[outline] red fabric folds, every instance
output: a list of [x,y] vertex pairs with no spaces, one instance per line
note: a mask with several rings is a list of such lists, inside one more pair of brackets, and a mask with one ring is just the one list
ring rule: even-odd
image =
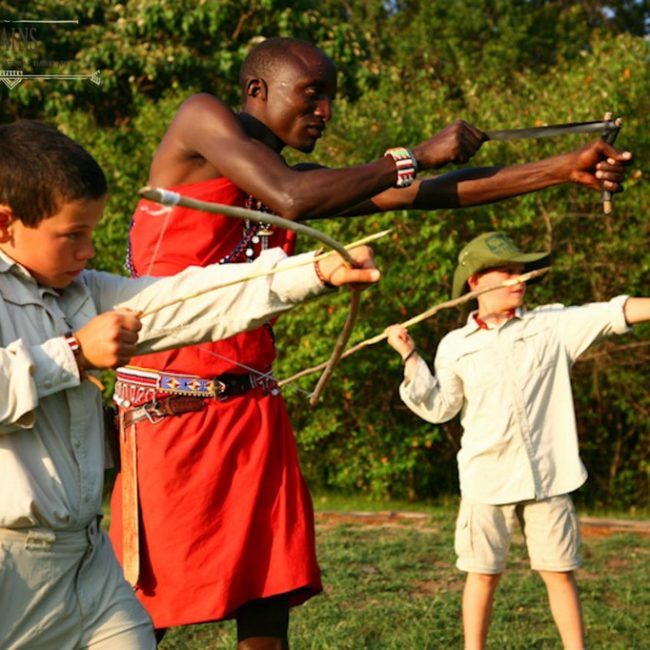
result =
[[[312,503],[299,467],[296,446],[282,396],[266,394],[259,387],[244,395],[221,402],[211,401],[204,411],[167,418],[156,426],[145,421],[138,424],[138,485],[141,507],[141,576],[136,593],[159,628],[232,617],[239,606],[251,600],[291,592],[291,603],[296,605],[322,590],[315,552]],[[217,262],[232,252],[242,238],[242,220],[176,207],[168,220],[159,205],[142,199],[135,212],[130,237],[132,267],[136,275],[171,275],[190,265],[204,265]],[[131,365],[209,377],[226,372],[246,372],[227,358],[266,372],[276,356],[271,328],[266,326],[218,342],[134,358]],[[233,205],[244,205],[245,195],[227,179],[221,178],[171,189],[202,200]],[[121,557],[121,481],[119,475],[112,494],[110,536],[116,551]],[[268,243],[293,252],[294,233],[275,229]],[[167,223],[162,239],[160,230]]]

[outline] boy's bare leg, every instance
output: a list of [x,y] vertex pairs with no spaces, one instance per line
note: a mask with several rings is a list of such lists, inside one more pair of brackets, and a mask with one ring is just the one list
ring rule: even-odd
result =
[[538,571],[546,586],[551,612],[561,637],[565,650],[581,650],[585,647],[583,618],[578,591],[573,571],[561,572]]
[[462,608],[463,612],[463,623],[465,643],[465,650],[483,650],[486,645],[487,634],[491,619],[494,593],[502,574],[483,574],[469,572],[467,576],[463,596]]

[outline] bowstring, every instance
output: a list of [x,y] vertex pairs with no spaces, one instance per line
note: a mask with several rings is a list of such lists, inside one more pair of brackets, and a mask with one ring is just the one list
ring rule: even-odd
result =
[[[260,379],[271,379],[276,380],[273,374],[273,368],[268,372],[264,372],[257,369],[215,352],[206,348],[201,344],[195,344],[195,348],[208,355],[223,361],[231,363],[255,375]],[[157,328],[147,325],[148,330],[155,333],[161,333],[181,342],[185,342],[176,333],[163,329]],[[291,385],[291,388],[310,397],[312,393],[295,385]],[[187,323],[176,328],[177,330],[186,327],[191,325]]]

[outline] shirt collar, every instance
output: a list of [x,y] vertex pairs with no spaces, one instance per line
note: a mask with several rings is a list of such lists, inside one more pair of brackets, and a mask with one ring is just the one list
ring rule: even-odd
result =
[[24,277],[26,279],[28,279],[35,283],[34,279],[27,269],[26,269],[12,258],[1,250],[0,251],[0,272],[13,272]]
[[465,335],[467,336],[481,329],[486,330],[498,329],[514,318],[521,319],[524,315],[524,310],[522,307],[518,307],[513,310],[511,316],[499,326],[490,325],[486,323],[478,317],[478,310],[473,311],[469,314],[465,328]]

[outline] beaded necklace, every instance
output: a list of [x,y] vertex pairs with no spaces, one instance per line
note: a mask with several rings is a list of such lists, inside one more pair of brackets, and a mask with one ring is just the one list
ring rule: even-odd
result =
[[[256,256],[256,252],[254,246],[258,246],[258,255],[269,247],[269,240],[273,233],[272,225],[251,221],[247,219],[243,223],[243,235],[241,240],[229,254],[221,258],[219,262],[221,264],[231,263],[241,261],[252,262]],[[271,213],[270,209],[260,201],[249,194],[245,201],[244,207],[250,209],[260,212]]]

